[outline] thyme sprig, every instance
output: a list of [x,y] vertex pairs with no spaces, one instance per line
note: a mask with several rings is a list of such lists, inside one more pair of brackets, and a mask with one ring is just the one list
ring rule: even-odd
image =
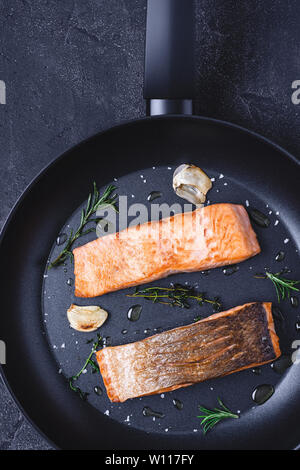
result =
[[113,209],[117,212],[118,210],[115,199],[116,199],[117,195],[112,193],[115,191],[116,187],[110,184],[105,190],[101,196],[94,181],[93,186],[93,191],[89,194],[86,207],[81,212],[81,216],[79,226],[75,232],[71,231],[68,239],[63,249],[56,259],[49,264],[49,269],[62,264],[69,258],[73,261],[73,254],[71,250],[74,243],[78,238],[91,232],[95,231],[95,227],[86,228],[86,225],[91,222],[98,223],[99,219],[95,218],[90,218],[101,208],[105,208],[109,207]]
[[239,418],[239,415],[234,413],[226,407],[219,397],[218,402],[221,408],[215,408],[212,410],[206,408],[202,406],[199,406],[199,410],[200,410],[202,414],[196,417],[202,419],[201,424],[203,427],[203,433],[205,434],[222,420],[230,418],[237,419]]
[[177,283],[178,284],[171,284],[169,288],[165,287],[150,287],[142,289],[136,288],[135,294],[128,294],[127,297],[144,298],[153,302],[154,303],[159,303],[172,306],[172,307],[177,306],[183,308],[190,308],[190,304],[189,300],[195,300],[198,304],[198,305],[202,306],[206,303],[212,304],[215,310],[219,311],[221,307],[221,303],[219,298],[210,299],[206,297],[204,293],[200,293],[196,291],[193,287],[187,286],[182,285]]
[[86,369],[89,365],[92,367],[92,373],[94,373],[99,372],[99,368],[97,363],[92,358],[93,355],[100,346],[102,346],[102,338],[98,333],[97,335],[97,339],[93,344],[92,349],[84,364],[78,373],[72,376],[68,379],[70,388],[79,395],[81,399],[85,400],[87,398],[88,394],[87,392],[82,392],[82,391],[79,387],[74,385],[74,381],[78,380],[81,375]]
[[272,282],[275,287],[277,296],[279,302],[290,296],[292,291],[300,292],[300,289],[295,286],[300,284],[300,280],[295,280],[287,279],[281,275],[286,271],[282,271],[278,273],[273,273],[266,271],[266,273],[262,275],[256,275],[255,278],[264,279],[268,279]]

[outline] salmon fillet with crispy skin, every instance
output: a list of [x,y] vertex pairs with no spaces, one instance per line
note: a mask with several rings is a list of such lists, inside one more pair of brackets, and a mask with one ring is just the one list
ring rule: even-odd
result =
[[113,291],[137,285],[159,279],[174,273],[183,272],[200,271],[240,262],[259,253],[260,249],[256,236],[251,226],[247,212],[243,206],[225,203],[207,206],[188,213],[178,214],[172,217],[132,227],[117,233],[108,235],[74,249],[75,295],[81,297],[94,297]]
[[278,338],[276,334],[271,310],[272,304],[267,302],[263,303],[249,303],[209,317],[193,324],[176,328],[134,343],[113,347],[108,347],[97,352],[97,359],[109,399],[114,402],[123,402],[131,398],[167,392],[209,379],[227,375],[244,369],[261,365],[274,360],[281,355]]

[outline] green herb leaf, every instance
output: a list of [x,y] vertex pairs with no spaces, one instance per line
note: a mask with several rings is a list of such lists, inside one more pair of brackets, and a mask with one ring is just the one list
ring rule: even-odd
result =
[[79,395],[81,399],[86,400],[88,393],[84,392],[78,387],[74,385],[74,382],[79,379],[79,378],[83,372],[88,366],[89,364],[92,368],[92,372],[94,373],[99,372],[99,368],[97,362],[92,359],[93,354],[97,351],[98,348],[102,346],[102,338],[98,333],[97,335],[97,339],[93,344],[92,349],[82,368],[81,368],[79,372],[68,379],[71,390],[75,392]]
[[263,275],[257,275],[253,277],[264,279],[269,279],[273,284],[275,288],[277,296],[279,302],[283,300],[291,295],[291,291],[295,291],[300,292],[300,289],[295,286],[300,284],[300,280],[294,280],[288,279],[282,276],[284,271],[274,274],[268,271]]
[[202,415],[196,416],[201,419],[201,424],[203,427],[203,433],[205,434],[222,420],[230,418],[237,419],[239,418],[239,415],[234,413],[227,408],[221,400],[222,399],[218,398],[218,402],[221,408],[215,408],[212,410],[206,408],[202,406],[199,406],[199,409]]
[[200,316],[198,316],[194,318],[194,322],[197,322],[201,320],[203,318]]
[[154,303],[159,303],[169,305],[173,307],[176,306],[183,308],[190,308],[189,300],[195,300],[201,307],[205,303],[212,304],[215,310],[218,311],[221,309],[221,303],[219,298],[210,299],[206,297],[204,293],[200,293],[196,292],[194,288],[188,286],[184,286],[180,284],[173,284],[169,288],[163,287],[151,287],[142,289],[136,288],[135,293],[127,295],[128,297],[143,298],[150,300]]
[[63,264],[69,257],[73,262],[73,254],[71,250],[74,243],[78,238],[95,230],[95,228],[91,227],[84,230],[87,224],[91,222],[97,223],[100,219],[91,218],[97,211],[101,207],[105,208],[109,207],[118,212],[118,209],[116,203],[117,194],[113,194],[116,188],[115,186],[111,185],[108,186],[102,195],[100,195],[95,182],[93,184],[93,192],[88,197],[86,208],[82,209],[80,223],[75,233],[71,230],[69,237],[63,249],[56,259],[49,264],[49,269]]

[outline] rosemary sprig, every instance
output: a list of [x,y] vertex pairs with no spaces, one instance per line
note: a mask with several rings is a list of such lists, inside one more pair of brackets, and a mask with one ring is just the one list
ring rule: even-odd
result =
[[263,279],[268,279],[272,282],[275,287],[277,296],[279,302],[287,297],[289,298],[291,294],[291,291],[295,291],[300,292],[300,288],[294,287],[299,284],[300,284],[300,280],[294,280],[288,279],[282,276],[283,271],[274,274],[268,271],[263,275],[257,275],[253,277]]
[[93,192],[89,194],[86,207],[81,212],[80,224],[75,233],[71,230],[69,237],[63,249],[56,259],[49,264],[49,269],[62,264],[69,258],[73,261],[73,254],[71,250],[74,243],[79,237],[95,231],[95,227],[91,227],[84,229],[89,222],[97,222],[100,220],[96,218],[91,218],[92,215],[96,213],[98,209],[109,207],[113,208],[116,212],[118,211],[115,199],[116,199],[117,195],[112,193],[115,191],[116,187],[112,185],[108,186],[102,195],[100,195],[95,182],[93,184]]
[[189,286],[184,286],[178,283],[173,285],[171,284],[169,288],[165,287],[151,287],[143,289],[136,288],[135,294],[128,294],[127,297],[143,298],[150,300],[154,303],[159,303],[169,305],[173,307],[176,306],[183,308],[190,308],[189,300],[194,299],[198,304],[198,305],[202,306],[206,303],[212,304],[215,310],[219,311],[221,307],[221,303],[219,298],[210,299],[206,297],[204,293],[200,293],[196,292],[194,288]]
[[238,419],[239,415],[234,413],[226,407],[223,403],[219,397],[218,402],[221,408],[215,408],[212,410],[206,408],[202,406],[198,406],[202,414],[196,417],[202,419],[201,424],[203,427],[203,433],[205,434],[216,425],[221,421],[228,418]]
[[90,353],[83,366],[77,374],[69,378],[69,385],[71,389],[79,395],[81,399],[85,400],[87,398],[88,394],[89,393],[84,392],[78,387],[74,385],[74,381],[78,380],[81,375],[86,368],[87,368],[89,364],[92,368],[92,373],[94,373],[99,372],[99,368],[97,363],[92,358],[93,355],[96,351],[102,344],[102,338],[98,333],[97,335],[97,339],[93,344],[92,349]]

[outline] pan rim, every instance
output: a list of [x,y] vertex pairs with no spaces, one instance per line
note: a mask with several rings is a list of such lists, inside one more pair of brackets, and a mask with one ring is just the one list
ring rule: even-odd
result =
[[[6,232],[10,224],[11,220],[17,211],[19,206],[31,190],[47,172],[51,168],[64,158],[71,152],[97,137],[114,131],[120,128],[125,128],[145,121],[172,120],[183,120],[200,121],[218,125],[228,128],[234,129],[268,145],[278,152],[287,157],[299,167],[300,161],[292,154],[278,144],[264,136],[256,132],[234,123],[213,118],[194,115],[189,116],[183,115],[163,115],[165,116],[146,117],[128,120],[110,127],[90,136],[67,149],[61,154],[54,158],[39,171],[32,179],[19,196],[8,214],[0,231],[0,250]],[[27,421],[44,439],[50,445],[56,450],[61,450],[40,428],[36,422],[31,418],[18,399],[7,379],[3,365],[0,364],[0,374],[5,385],[11,397]],[[294,451],[300,449],[300,442],[294,447]]]
[[62,154],[54,158],[40,170],[37,174],[27,185],[10,210],[0,231],[0,249],[3,237],[12,217],[18,206],[26,196],[34,185],[44,176],[49,169],[61,160],[66,157],[69,153],[95,138],[114,131],[122,127],[124,128],[141,122],[159,120],[174,120],[178,119],[185,120],[197,120],[210,123],[214,123],[226,127],[238,130],[255,138],[263,142],[277,150],[280,153],[292,160],[296,165],[300,166],[300,160],[298,159],[291,153],[278,144],[274,142],[270,139],[256,132],[234,123],[204,116],[190,115],[173,115],[156,116],[147,116],[142,118],[129,120],[120,123],[89,136],[83,140],[65,150]]

